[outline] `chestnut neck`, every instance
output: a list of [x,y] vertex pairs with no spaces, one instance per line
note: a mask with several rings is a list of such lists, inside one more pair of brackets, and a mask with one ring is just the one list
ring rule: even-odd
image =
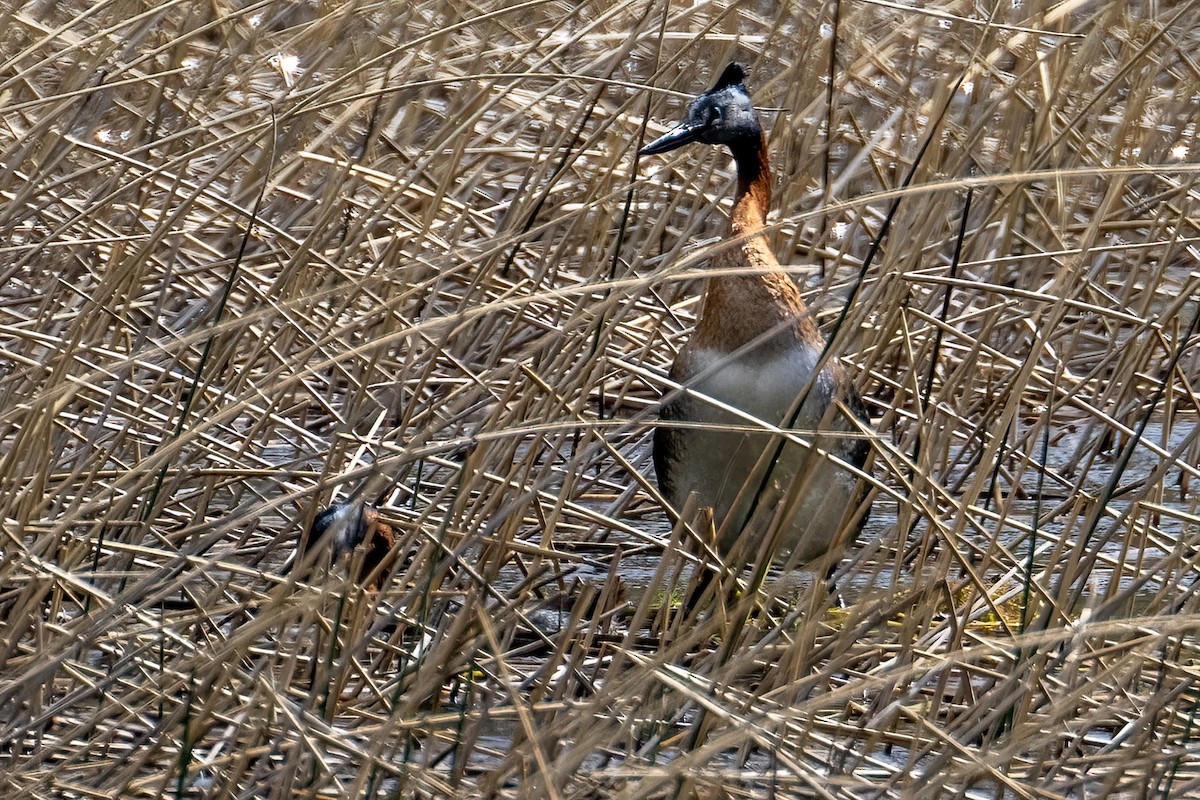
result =
[[746,271],[712,277],[707,281],[703,305],[692,342],[695,347],[728,351],[767,337],[769,349],[822,348],[823,341],[795,283],[781,270],[765,234],[766,215],[769,208],[771,178],[764,136],[760,134],[755,141],[750,138],[730,145],[738,170],[738,188],[731,219],[731,233],[739,241],[737,248],[725,248],[712,262],[720,268],[745,267]]
[[738,178],[738,187],[731,218],[732,232],[736,235],[753,234],[765,226],[766,216],[770,206],[771,178],[765,135],[759,132],[757,138],[731,143],[730,148],[736,163]]

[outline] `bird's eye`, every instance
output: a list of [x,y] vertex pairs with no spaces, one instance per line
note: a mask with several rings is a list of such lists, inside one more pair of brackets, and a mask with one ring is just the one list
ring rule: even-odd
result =
[[709,126],[717,124],[722,119],[722,113],[719,107],[714,106],[709,108],[707,123]]

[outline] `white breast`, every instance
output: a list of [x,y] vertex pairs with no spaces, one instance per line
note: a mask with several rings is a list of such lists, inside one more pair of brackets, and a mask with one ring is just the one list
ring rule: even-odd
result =
[[[727,549],[747,530],[758,540],[774,526],[781,528],[783,548],[797,551],[802,561],[812,560],[834,547],[846,512],[857,504],[857,479],[807,447],[788,442],[778,451],[779,437],[729,429],[756,425],[751,417],[774,426],[783,425],[790,410],[806,387],[821,352],[815,348],[761,348],[734,359],[716,351],[696,350],[680,353],[691,376],[688,393],[663,413],[677,424],[700,423],[697,427],[671,433],[669,499],[680,509],[693,491],[702,505],[712,506],[718,527],[728,519],[722,544]],[[831,423],[825,416],[835,387],[831,372],[824,370],[807,390],[807,397],[793,425],[811,443],[813,431],[846,431],[850,426],[841,415]],[[762,470],[755,469],[764,451],[779,455],[765,483]],[[837,444],[834,437],[824,435],[814,441],[825,450]],[[761,487],[767,490],[757,503],[753,500]],[[740,415],[722,405],[745,412]]]

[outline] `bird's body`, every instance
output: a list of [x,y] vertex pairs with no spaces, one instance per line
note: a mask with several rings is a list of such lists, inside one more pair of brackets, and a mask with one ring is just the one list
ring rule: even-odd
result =
[[[684,389],[665,399],[654,441],[654,464],[663,495],[679,510],[694,492],[702,505],[710,506],[721,537],[718,547],[727,554],[742,535],[754,534],[756,546],[777,530],[780,549],[794,553],[802,564],[827,554],[860,529],[866,513],[858,511],[865,491],[858,479],[819,450],[861,468],[868,452],[866,440],[854,435],[868,419],[861,401],[836,359],[822,357],[825,343],[794,282],[779,266],[764,232],[771,178],[764,136],[742,82],[743,71],[736,63],[725,70],[716,86],[693,102],[685,122],[643,149],[643,153],[663,152],[691,141],[728,145],[736,160],[739,180],[728,241],[721,243],[710,264],[718,274],[708,278],[696,331],[679,352],[670,374]],[[814,449],[766,432],[753,432],[764,423],[792,429]]]

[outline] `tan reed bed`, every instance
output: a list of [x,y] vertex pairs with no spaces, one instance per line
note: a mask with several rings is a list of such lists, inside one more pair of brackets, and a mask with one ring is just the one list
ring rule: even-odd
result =
[[[1196,110],[1200,13],[1188,2],[885,3],[415,2],[7,3],[0,6],[0,791],[5,798],[682,797],[1185,797],[1200,792],[1197,750],[1198,329]],[[696,533],[669,522],[653,484],[647,441],[667,365],[695,316],[701,247],[720,236],[732,179],[727,156],[698,149],[638,164],[634,152],[731,58],[744,60],[768,127],[777,179],[773,237],[872,408],[873,521],[837,571],[843,605],[802,574],[737,589],[687,615],[677,604],[696,574]],[[400,535],[401,563],[376,594],[352,585],[346,564],[283,571],[318,507],[355,491],[377,502]]]

